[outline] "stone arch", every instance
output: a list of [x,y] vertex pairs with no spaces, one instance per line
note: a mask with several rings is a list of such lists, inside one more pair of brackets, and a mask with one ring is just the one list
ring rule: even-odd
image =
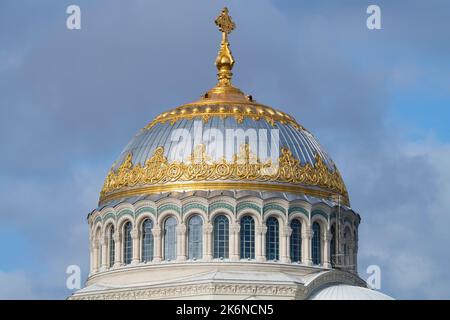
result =
[[93,239],[95,239],[97,236],[97,232],[100,231],[100,238],[104,237],[103,236],[103,223],[100,221],[98,221],[92,225],[91,230],[91,234]]
[[[181,216],[182,212],[182,208],[181,201],[178,200],[174,202],[171,202],[167,199],[163,199],[166,201],[159,203],[158,204],[157,210],[158,222],[160,219],[158,218],[162,215],[166,214],[167,212],[171,212],[178,216],[180,216]],[[177,216],[178,222],[180,222],[180,220]]]
[[212,223],[217,216],[221,215],[225,215],[229,219],[229,223],[232,224],[234,224],[236,219],[235,218],[235,214],[228,209],[226,208],[218,208],[209,214],[209,222]]
[[107,236],[106,232],[107,233],[111,225],[112,226],[113,226],[116,233],[117,227],[117,225],[115,219],[111,216],[112,217],[108,217],[102,224],[102,232],[105,237]]
[[206,213],[206,212],[192,208],[194,209],[191,209],[184,214],[183,215],[182,219],[182,223],[187,224],[190,218],[196,215],[200,216],[202,219],[204,224],[208,222],[208,217]]
[[328,230],[328,228],[329,224],[327,219],[322,215],[318,213],[317,213],[312,216],[310,223],[311,229],[314,222],[318,222],[320,224],[322,233]]
[[93,242],[92,244],[96,247],[100,247],[102,244],[103,235],[101,226],[98,222],[94,229],[92,240]]
[[[310,229],[312,234],[311,241],[311,246],[313,249],[314,237],[315,237],[314,230],[314,223],[318,223],[320,227],[320,234],[318,235],[319,239],[320,248],[319,254],[320,260],[320,264],[324,264],[325,262],[329,260],[329,257],[326,257],[325,248],[326,243],[325,242],[325,233],[328,232],[328,221],[325,217],[320,214],[316,214],[312,216],[310,225]],[[311,259],[313,256],[312,254]]]
[[236,223],[240,223],[240,220],[245,216],[251,216],[255,221],[255,226],[261,226],[263,222],[263,220],[260,214],[260,213],[255,210],[248,208],[250,209],[243,210],[238,213],[236,217]]
[[120,230],[121,234],[124,226],[127,221],[130,221],[133,229],[135,226],[134,216],[128,212],[122,212],[122,217],[121,215],[117,222],[117,230]]
[[280,211],[276,210],[271,210],[267,211],[263,218],[264,225],[267,222],[268,218],[272,217],[276,217],[278,221],[280,229],[281,232],[281,228],[283,228],[287,226],[286,216],[281,213]]
[[157,220],[157,224],[163,228],[164,224],[165,221],[171,216],[175,218],[177,222],[177,225],[181,224],[181,222],[180,213],[173,210],[164,210],[160,215],[159,213]]
[[304,214],[304,213],[297,212],[290,215],[289,215],[288,219],[288,223],[289,227],[291,223],[295,219],[300,221],[302,225],[301,229],[302,233],[304,233],[308,231],[310,227],[309,224],[309,220]]
[[156,217],[152,213],[148,211],[143,211],[135,220],[135,224],[136,228],[139,232],[140,235],[142,224],[146,219],[150,219],[152,221],[153,225],[154,226],[155,226],[157,221]]

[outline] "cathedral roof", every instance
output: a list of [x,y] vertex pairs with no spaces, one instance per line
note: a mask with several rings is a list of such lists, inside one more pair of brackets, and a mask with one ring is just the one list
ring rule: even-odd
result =
[[362,287],[343,284],[334,284],[336,285],[331,285],[317,291],[310,296],[309,300],[393,300],[393,298],[389,296],[378,291]]
[[345,204],[349,203],[346,187],[334,163],[313,135],[288,114],[257,102],[232,84],[232,69],[235,62],[229,46],[228,37],[235,25],[225,8],[215,22],[222,33],[222,40],[216,62],[218,73],[218,83],[198,100],[172,109],[159,115],[133,137],[113,165],[106,178],[100,197],[100,205],[116,199],[155,194],[163,192],[202,190],[253,190],[271,192],[283,192],[301,194],[331,200],[338,200]]

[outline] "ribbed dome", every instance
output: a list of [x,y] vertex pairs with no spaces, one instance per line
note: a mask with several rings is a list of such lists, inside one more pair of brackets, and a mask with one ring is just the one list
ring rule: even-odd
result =
[[[330,198],[334,195],[341,195],[343,203],[348,201],[345,186],[333,162],[312,134],[295,122],[293,118],[280,112],[274,111],[279,117],[270,115],[257,117],[246,112],[250,105],[255,111],[263,107],[255,102],[244,104],[234,101],[223,101],[212,104],[204,98],[194,106],[188,104],[177,109],[177,116],[170,119],[160,116],[139,132],[128,144],[112,167],[101,194],[101,201],[129,195],[139,195],[167,191],[204,190],[228,190],[233,189],[279,191],[301,193],[323,198]],[[216,114],[213,110],[221,110],[224,115]],[[175,114],[169,111],[167,115]]]
[[332,285],[319,290],[313,294],[309,299],[312,300],[393,300],[393,298],[380,292],[366,288],[355,286],[340,284],[336,285]]
[[290,115],[256,102],[251,96],[247,96],[240,90],[232,85],[231,81],[234,59],[229,48],[228,34],[235,27],[229,20],[218,24],[222,32],[222,41],[216,62],[218,70],[218,84],[202,96],[198,101],[181,106],[163,113],[154,119],[131,140],[112,167],[107,177],[100,196],[100,204],[110,200],[170,191],[217,190],[243,190],[276,191],[298,193],[335,200],[339,197],[343,203],[348,204],[348,197],[344,183],[334,163],[312,134],[295,121]]
[[[292,124],[282,124],[277,122],[273,126],[264,119],[255,121],[246,117],[240,124],[233,118],[226,118],[212,117],[207,123],[203,123],[197,119],[181,119],[176,124],[164,123],[156,123],[149,129],[143,129],[129,142],[115,163],[112,169],[116,170],[128,154],[132,153],[132,162],[144,164],[155,152],[158,147],[164,147],[164,154],[170,162],[183,161],[194,152],[195,145],[194,140],[195,122],[202,127],[202,131],[207,135],[206,140],[210,140],[212,129],[217,130],[225,137],[227,130],[237,130],[242,129],[244,133],[249,129],[258,131],[262,130],[270,134],[256,137],[247,136],[244,142],[257,149],[249,150],[257,156],[259,148],[266,148],[270,153],[271,149],[271,141],[270,130],[279,129],[279,146],[288,148],[292,152],[292,156],[299,160],[302,165],[308,164],[315,165],[316,154],[320,157],[330,170],[334,170],[334,165],[331,159],[319,144],[313,135],[304,129],[295,129]],[[213,139],[210,145],[204,145],[211,161],[216,162],[221,159],[216,152],[210,152],[217,148]],[[227,161],[232,161],[234,155],[239,152],[238,142],[234,144],[232,152],[227,154],[227,150],[224,150],[224,155]],[[190,133],[191,139],[181,139],[181,141],[172,141],[171,137],[178,137],[177,130]],[[240,136],[236,140],[244,138]]]

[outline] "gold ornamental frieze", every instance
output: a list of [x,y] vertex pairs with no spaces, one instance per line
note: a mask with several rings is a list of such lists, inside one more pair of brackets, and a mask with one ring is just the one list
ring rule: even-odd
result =
[[252,153],[248,144],[241,145],[240,150],[231,160],[222,159],[213,161],[206,153],[204,144],[200,144],[195,147],[192,155],[182,162],[178,161],[169,162],[165,156],[163,147],[156,148],[152,156],[142,165],[141,163],[132,164],[132,154],[129,152],[119,167],[115,170],[111,169],[106,178],[100,196],[100,202],[120,191],[127,190],[137,187],[160,186],[162,191],[168,189],[166,184],[187,182],[204,186],[208,182],[238,182],[242,185],[242,189],[249,189],[251,181],[258,184],[263,189],[271,183],[270,190],[288,191],[293,190],[308,190],[303,187],[318,187],[334,194],[342,196],[344,200],[348,200],[346,188],[340,174],[335,166],[330,170],[317,153],[314,165],[307,163],[303,165],[293,156],[292,151],[285,147],[281,148],[278,163],[273,163],[270,159],[264,162]]
[[266,106],[254,103],[247,104],[242,102],[236,103],[213,101],[209,101],[205,98],[204,101],[185,105],[163,113],[158,116],[143,129],[149,129],[153,127],[158,123],[168,123],[172,125],[183,119],[191,120],[198,119],[206,123],[215,116],[221,119],[230,118],[234,118],[237,123],[242,123],[246,117],[254,121],[264,120],[274,127],[277,122],[281,124],[289,124],[297,130],[305,130],[301,125],[296,122],[294,118],[287,114]]

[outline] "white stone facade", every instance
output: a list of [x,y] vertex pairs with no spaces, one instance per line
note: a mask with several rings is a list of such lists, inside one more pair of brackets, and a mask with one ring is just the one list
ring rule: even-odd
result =
[[[184,292],[181,297],[206,298],[224,294],[229,298],[247,298],[246,290],[253,290],[256,295],[266,298],[296,299],[304,296],[307,288],[297,283],[307,282],[303,279],[332,271],[333,276],[340,278],[339,283],[362,284],[356,274],[357,260],[357,235],[360,216],[349,208],[312,198],[288,200],[284,197],[259,197],[255,195],[229,195],[225,192],[215,193],[192,192],[164,194],[153,200],[146,199],[133,202],[120,201],[117,206],[107,206],[92,212],[88,218],[90,226],[90,249],[91,265],[87,287],[71,298],[115,297],[126,298],[113,292],[133,292],[133,296],[143,298],[177,298],[176,290]],[[214,259],[214,219],[222,214],[229,220],[228,235],[228,256]],[[188,220],[196,215],[201,217],[201,256],[195,259],[189,259]],[[253,247],[254,252],[253,259],[241,257],[241,219],[246,216],[252,217],[254,222]],[[170,216],[176,219],[176,259],[168,261],[164,254],[165,237],[164,224]],[[266,253],[267,222],[270,217],[275,217],[279,227],[276,233],[277,259],[268,260]],[[292,262],[290,249],[292,232],[291,224],[296,218],[301,224],[301,261]],[[152,261],[143,261],[143,223],[147,218],[152,222]],[[320,234],[315,240],[320,241],[313,260],[314,222],[320,226]],[[126,223],[131,223],[127,247],[130,257],[125,261],[125,242],[124,227]],[[240,276],[250,274],[245,278],[250,279],[256,275],[263,276],[264,282],[249,284]],[[201,280],[197,277],[219,271],[225,279],[215,277]],[[278,272],[289,274],[291,278],[279,282],[274,275]],[[339,219],[340,241],[336,242],[336,220],[337,215]],[[148,286],[147,291],[137,291],[136,286]],[[114,245],[114,261],[111,261],[111,244]],[[229,288],[229,280],[235,289],[218,289],[224,286]],[[109,230],[112,226],[114,230],[112,242]],[[154,293],[164,289],[167,294]],[[175,278],[181,284],[173,286]],[[264,273],[273,275],[264,279]],[[332,256],[332,244],[336,254]],[[269,290],[271,294],[261,294]]]

